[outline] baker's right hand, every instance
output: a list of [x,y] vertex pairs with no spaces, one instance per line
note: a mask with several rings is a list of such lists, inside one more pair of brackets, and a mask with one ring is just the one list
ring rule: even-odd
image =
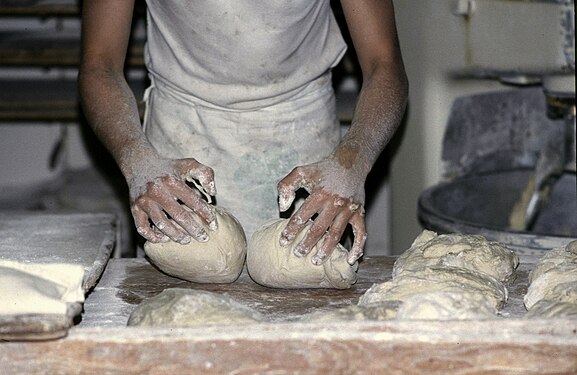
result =
[[[208,203],[204,200],[196,189],[189,187],[186,182],[194,182],[196,186],[203,190],[210,195],[216,195],[213,170],[192,158],[184,159],[167,159],[158,157],[137,161],[130,169],[130,174],[126,177],[130,193],[131,210],[138,233],[150,242],[165,242],[171,240],[183,244],[189,243],[193,239],[202,242],[208,241],[208,234],[205,229],[205,225],[213,231],[217,228],[216,218]],[[198,222],[197,216],[206,222]],[[198,216],[192,214],[190,210],[194,211]]]

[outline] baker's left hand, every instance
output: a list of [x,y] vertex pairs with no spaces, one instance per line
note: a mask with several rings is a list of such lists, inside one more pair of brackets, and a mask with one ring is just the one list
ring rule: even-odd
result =
[[295,256],[306,256],[327,232],[326,240],[321,243],[319,249],[312,259],[313,264],[320,265],[331,255],[349,224],[352,226],[354,241],[348,257],[348,263],[352,265],[356,260],[362,256],[364,245],[367,237],[364,216],[364,202],[365,194],[364,190],[365,176],[360,175],[352,168],[344,166],[331,156],[317,163],[296,167],[278,183],[279,201],[279,207],[281,211],[286,211],[293,203],[296,191],[303,187],[309,195],[298,210],[293,214],[281,235],[280,241],[281,247],[290,244],[313,216],[317,215],[310,229],[303,239],[295,248]]

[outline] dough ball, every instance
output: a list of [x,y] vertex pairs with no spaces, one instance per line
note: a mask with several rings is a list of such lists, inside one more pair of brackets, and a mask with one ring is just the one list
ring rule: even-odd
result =
[[165,290],[156,296],[146,300],[136,307],[130,316],[128,322],[128,326],[148,326],[181,327],[215,324],[247,324],[262,321],[261,315],[251,308],[236,301],[228,296],[204,291],[179,288],[173,288]]
[[288,219],[281,219],[265,225],[257,230],[253,235],[249,243],[247,255],[247,266],[250,277],[257,283],[267,287],[292,289],[305,288],[323,288],[346,289],[351,287],[357,280],[357,263],[353,266],[349,265],[347,261],[348,252],[340,244],[337,247],[323,265],[317,266],[312,264],[312,258],[318,249],[318,245],[305,257],[297,257],[294,253],[295,247],[304,237],[311,224],[301,231],[292,243],[285,247],[280,246],[279,241],[281,234],[287,223]]
[[229,213],[225,209],[213,206],[219,228],[215,232],[205,227],[210,239],[206,242],[199,242],[193,239],[189,244],[180,244],[173,241],[162,243],[146,242],[144,246],[145,253],[153,264],[169,275],[193,282],[200,283],[230,283],[236,280],[242,271],[246,254],[246,240],[244,232],[239,222]]
[[451,267],[471,270],[494,278],[502,282],[507,282],[514,278],[516,269],[519,263],[519,258],[514,252],[498,242],[487,241],[484,237],[479,235],[453,234],[438,235],[434,232],[426,230],[419,235],[410,248],[399,257],[393,266],[393,278],[407,271],[414,271],[421,268],[440,267]]

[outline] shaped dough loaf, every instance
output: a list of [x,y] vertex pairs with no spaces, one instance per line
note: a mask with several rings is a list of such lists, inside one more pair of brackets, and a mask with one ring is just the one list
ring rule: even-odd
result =
[[[210,239],[206,242],[199,242],[193,239],[189,244],[181,244],[171,241],[164,243],[145,242],[144,249],[146,254],[153,264],[169,275],[197,283],[230,283],[236,280],[242,271],[246,254],[246,238],[243,230],[237,219],[230,214],[225,209],[213,206],[219,228],[215,232],[205,227]],[[198,221],[203,222],[199,217]]]
[[259,284],[270,287],[291,289],[306,288],[328,288],[343,289],[350,288],[357,280],[357,262],[353,267],[347,263],[347,250],[339,244],[329,258],[320,266],[313,265],[311,260],[318,249],[318,245],[305,257],[297,257],[294,253],[294,248],[304,237],[311,224],[301,231],[291,244],[283,248],[279,243],[280,235],[289,220],[281,219],[265,225],[254,233],[249,243],[247,254],[247,266],[250,277]]

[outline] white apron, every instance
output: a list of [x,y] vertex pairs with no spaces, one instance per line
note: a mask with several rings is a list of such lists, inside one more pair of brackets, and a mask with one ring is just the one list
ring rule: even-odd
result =
[[248,237],[263,223],[279,216],[276,185],[295,166],[315,162],[329,155],[339,141],[339,124],[336,116],[334,96],[331,83],[330,68],[336,64],[344,52],[345,46],[326,0],[270,1],[239,0],[229,1],[200,0],[167,2],[148,0],[149,10],[148,40],[146,58],[152,84],[145,96],[147,108],[144,121],[145,133],[152,144],[164,157],[177,158],[192,157],[215,170],[216,204],[227,209],[240,220]]

